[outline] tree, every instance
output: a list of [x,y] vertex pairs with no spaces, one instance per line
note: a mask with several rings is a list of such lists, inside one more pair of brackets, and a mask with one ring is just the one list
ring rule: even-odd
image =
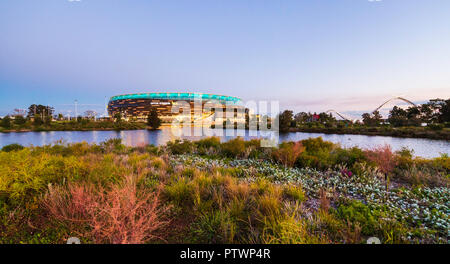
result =
[[427,123],[431,123],[433,118],[433,109],[432,109],[430,104],[426,103],[428,104],[423,104],[419,107],[421,119],[422,121]]
[[24,125],[26,123],[26,119],[21,115],[16,115],[14,118],[14,123],[18,125]]
[[44,117],[44,122],[46,125],[50,125],[52,120],[52,116],[50,115],[48,115]]
[[305,112],[300,112],[296,114],[294,118],[297,123],[301,124],[307,121],[308,117],[308,114]]
[[438,121],[439,123],[450,122],[450,99],[448,99],[444,101],[443,100],[442,105],[439,111]]
[[28,109],[28,116],[31,117],[38,115],[42,117],[40,118],[44,118],[46,116],[52,116],[54,112],[54,108],[52,107],[41,105],[32,104]]
[[381,124],[382,118],[381,113],[380,115],[379,111],[375,111],[371,114],[367,113],[365,113],[362,115],[363,123],[367,126],[378,126]]
[[[428,123],[442,123],[446,117],[445,112],[448,111],[448,104],[450,104],[449,100],[447,100],[436,98],[438,99],[433,99],[431,100],[426,104],[429,109],[428,110],[429,118]],[[447,116],[448,118],[448,114],[447,112]]]
[[152,108],[148,116],[147,120],[147,124],[153,129],[157,129],[159,128],[161,124],[161,120],[158,115],[157,110],[154,108]]
[[373,124],[374,123],[372,118],[370,114],[368,113],[363,113],[362,116],[362,120],[364,124],[364,125],[368,126],[372,126]]
[[395,106],[394,107],[390,112],[388,120],[393,126],[404,126],[408,124],[408,122],[407,111],[399,107]]
[[10,128],[11,126],[11,118],[9,116],[5,116],[2,120],[1,123],[2,127],[6,128]]
[[279,113],[278,119],[279,117],[279,130],[282,132],[288,132],[293,120],[293,111],[287,110],[285,110],[285,111],[280,114]]
[[120,121],[121,123],[122,118],[122,114],[119,112],[118,112],[114,114],[114,118],[115,122],[119,123]]
[[375,111],[372,113],[373,117],[372,118],[375,126],[379,126],[380,125],[382,121],[382,117],[379,111]]
[[34,118],[33,125],[38,126],[42,125],[43,123],[43,122],[42,118],[38,115],[34,116]]
[[419,126],[422,122],[421,114],[419,106],[412,106],[406,109],[407,114],[408,124],[408,125],[417,126]]

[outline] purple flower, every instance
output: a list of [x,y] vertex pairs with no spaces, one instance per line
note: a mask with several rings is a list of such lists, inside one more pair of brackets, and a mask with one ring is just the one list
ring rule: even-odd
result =
[[349,170],[347,169],[343,169],[341,172],[342,174],[348,177],[350,177],[354,174]]

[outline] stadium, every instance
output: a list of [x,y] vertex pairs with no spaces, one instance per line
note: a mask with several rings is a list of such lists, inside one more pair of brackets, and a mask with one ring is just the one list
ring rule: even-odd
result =
[[[183,115],[176,111],[172,112],[172,107],[178,104],[178,106],[183,105],[179,102],[187,102],[190,106],[190,115],[192,122],[194,119],[194,100],[201,100],[202,104],[202,115],[196,118],[200,118],[204,119],[213,115],[215,111],[221,110],[225,113],[225,108],[230,109],[236,113],[239,111],[246,111],[242,104],[242,100],[236,97],[212,94],[192,93],[139,93],[137,94],[131,94],[119,95],[111,97],[108,104],[108,112],[111,117],[115,117],[118,113],[126,120],[135,120],[142,121],[146,120],[152,108],[156,109],[159,116],[163,123],[170,123],[176,117]],[[244,116],[239,117],[235,114],[235,122],[246,121]],[[210,110],[204,111],[204,107],[207,102],[210,109],[212,105],[214,109]],[[221,117],[216,115],[215,122],[220,121],[216,118],[225,118],[225,115]]]

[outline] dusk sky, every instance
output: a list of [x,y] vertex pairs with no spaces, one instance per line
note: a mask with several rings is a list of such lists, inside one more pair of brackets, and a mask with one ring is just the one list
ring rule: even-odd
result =
[[33,103],[52,105],[59,112],[70,110],[75,99],[81,104],[80,111],[92,109],[102,112],[105,98],[120,94],[146,92],[201,92],[236,96],[245,100],[279,100],[281,109],[289,108],[298,111],[324,111],[332,108],[344,112],[371,110],[390,97],[403,96],[416,102],[438,97],[450,98],[450,0],[337,0],[253,1],[135,0],[83,0],[76,2],[65,0],[0,0],[0,115],[6,115],[16,108],[26,108]]

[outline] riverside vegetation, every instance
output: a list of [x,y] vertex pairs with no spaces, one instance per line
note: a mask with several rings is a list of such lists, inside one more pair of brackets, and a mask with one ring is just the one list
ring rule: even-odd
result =
[[259,140],[246,141],[238,138],[222,143],[215,137],[194,141],[175,141],[159,147],[152,146],[126,147],[118,139],[110,140],[98,145],[84,143],[68,144],[59,143],[40,147],[5,146],[0,153],[0,243],[65,243],[68,237],[78,236],[83,243],[365,243],[368,237],[377,237],[384,243],[448,243],[449,231],[449,188],[450,158],[446,155],[428,160],[416,157],[407,149],[393,153],[388,145],[369,150],[355,148],[346,149],[318,138],[280,144],[278,148],[261,148]]

